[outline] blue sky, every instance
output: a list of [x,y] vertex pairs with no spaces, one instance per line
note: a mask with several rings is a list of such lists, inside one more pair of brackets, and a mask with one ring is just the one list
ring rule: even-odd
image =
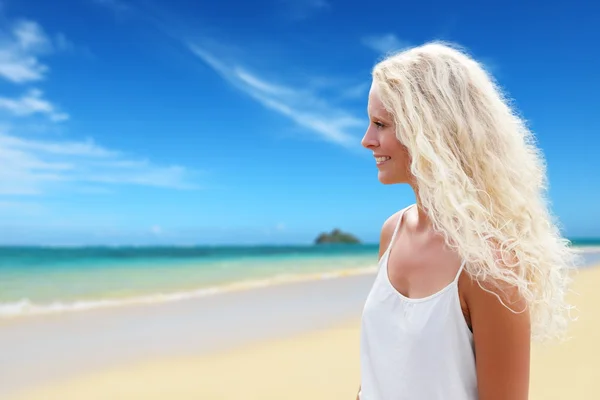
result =
[[598,101],[600,54],[597,50],[599,6],[587,1],[545,2],[543,7],[514,1],[476,6],[459,2],[354,2],[327,0],[191,1],[123,0],[65,0],[58,2],[23,0],[0,0],[0,244],[135,244],[310,243],[320,231],[338,227],[354,233],[366,242],[377,242],[381,224],[388,215],[414,201],[412,192],[405,186],[383,186],[377,181],[375,165],[369,152],[359,146],[367,123],[366,108],[371,66],[387,51],[441,38],[463,44],[495,74],[529,122],[547,158],[552,208],[568,237],[600,236],[600,164],[597,153],[600,148]]

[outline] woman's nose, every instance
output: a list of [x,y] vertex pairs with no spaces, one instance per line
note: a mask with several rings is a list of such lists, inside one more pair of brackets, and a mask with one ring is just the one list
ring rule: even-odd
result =
[[368,129],[363,137],[361,141],[361,145],[364,147],[369,149],[377,146],[378,142],[376,138],[376,137],[371,130],[372,129]]

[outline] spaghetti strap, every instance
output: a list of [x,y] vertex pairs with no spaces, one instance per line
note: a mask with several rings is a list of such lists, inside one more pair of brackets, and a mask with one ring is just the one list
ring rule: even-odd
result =
[[466,260],[463,260],[459,269],[455,277],[453,282],[457,282],[458,281],[466,263]]
[[404,214],[408,209],[414,206],[414,204],[413,204],[401,210],[399,213],[398,221],[396,223],[395,229],[394,229],[392,237],[389,243],[385,252],[384,251],[384,256],[389,253],[391,248],[393,244],[398,231]]

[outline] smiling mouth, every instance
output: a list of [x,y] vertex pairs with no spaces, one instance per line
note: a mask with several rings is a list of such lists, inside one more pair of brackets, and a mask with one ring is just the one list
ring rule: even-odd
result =
[[376,163],[378,165],[380,165],[391,159],[391,157],[386,156],[383,156],[379,157],[375,157]]

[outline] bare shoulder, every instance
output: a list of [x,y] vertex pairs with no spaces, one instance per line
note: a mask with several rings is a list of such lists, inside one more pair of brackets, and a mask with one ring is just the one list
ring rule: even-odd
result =
[[382,257],[385,251],[389,246],[395,229],[397,225],[399,220],[404,212],[406,208],[393,214],[387,218],[382,227],[380,236],[379,257],[380,258]]
[[477,361],[478,388],[480,398],[491,399],[507,399],[524,400],[528,398],[530,358],[530,343],[531,339],[529,311],[525,302],[516,288],[502,283],[498,284],[491,282],[478,282],[463,272],[459,285],[466,305],[469,321],[472,329]]

